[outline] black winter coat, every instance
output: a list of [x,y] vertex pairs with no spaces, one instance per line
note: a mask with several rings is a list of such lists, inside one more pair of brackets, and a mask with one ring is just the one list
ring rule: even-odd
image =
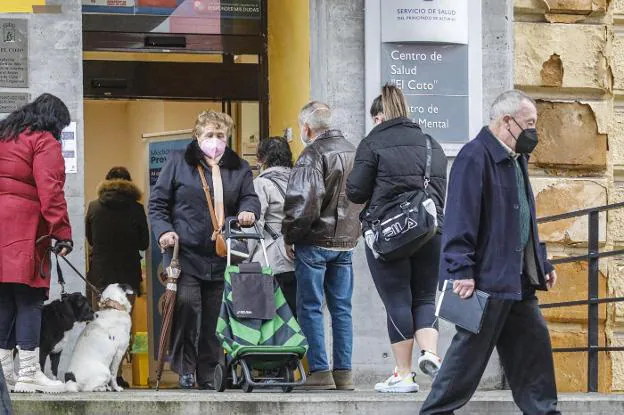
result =
[[140,190],[131,182],[123,180],[110,180],[102,183],[98,188],[98,199],[93,201],[89,205],[86,216],[86,233],[87,239],[92,248],[88,278],[92,283],[101,288],[112,283],[125,283],[130,285],[138,292],[140,288],[141,276],[141,257],[139,252],[147,249],[149,245],[149,232],[146,216],[143,205],[139,202],[141,195]]
[[[204,165],[206,177],[214,202],[211,168],[206,165],[196,139],[190,143],[185,152],[181,151],[172,152],[162,170],[156,183],[152,189],[149,204],[149,215],[152,229],[157,241],[166,232],[174,231],[178,234],[180,242],[180,263],[183,273],[205,280],[222,280],[226,262],[225,258],[217,257],[215,250],[215,244],[211,238],[213,229],[206,199],[197,167],[200,162]],[[260,218],[260,203],[254,189],[252,172],[248,163],[229,148],[227,148],[219,164],[222,178],[225,216],[236,216],[243,211],[254,213],[256,218]]]
[[490,294],[496,299],[520,300],[534,289],[547,290],[545,278],[554,268],[548,259],[546,247],[539,239],[535,199],[529,182],[528,161],[524,155],[518,159],[525,180],[531,220],[530,242],[524,248],[520,244],[519,199],[516,172],[513,159],[488,128],[484,127],[475,139],[466,144],[458,155],[452,166],[448,197],[449,205],[454,207],[447,215],[447,228],[443,236],[439,278],[441,283],[445,280],[474,279],[477,288]]
[[[383,122],[374,128],[358,147],[354,166],[347,183],[347,196],[354,203],[367,204],[366,209],[374,209],[389,203],[400,194],[422,188],[426,162],[426,137],[418,125],[407,118],[402,117]],[[447,181],[447,159],[440,145],[432,138],[432,162],[430,183],[428,190],[437,207],[440,230],[443,226],[444,209]]]

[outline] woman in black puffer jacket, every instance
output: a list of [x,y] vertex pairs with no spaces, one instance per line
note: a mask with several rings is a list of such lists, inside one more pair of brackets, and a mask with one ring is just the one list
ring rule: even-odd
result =
[[[421,370],[433,377],[442,363],[437,354],[438,334],[435,315],[435,298],[437,285],[440,248],[440,232],[411,257],[393,262],[382,262],[377,260],[370,249],[366,247],[367,260],[376,287],[386,309],[388,330],[397,366],[392,376],[374,387],[379,392],[414,392],[418,390],[412,369],[412,352],[415,338],[422,352],[418,361]],[[353,203],[366,204],[364,212],[389,204],[399,195],[422,188],[427,155],[426,136],[418,125],[407,117],[407,106],[402,91],[393,85],[386,85],[371,107],[371,115],[376,125],[367,137],[363,139],[357,150],[355,163],[347,184],[347,196]],[[431,179],[428,190],[436,206],[438,214],[438,225],[442,230],[447,167],[447,159],[440,145],[432,139]]]

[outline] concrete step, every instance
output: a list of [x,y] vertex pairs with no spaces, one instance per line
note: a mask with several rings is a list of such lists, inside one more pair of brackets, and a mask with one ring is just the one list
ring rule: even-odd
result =
[[[15,415],[48,414],[62,415],[79,414],[98,414],[167,415],[173,414],[194,415],[230,415],[273,414],[277,415],[314,414],[366,415],[391,414],[416,414],[426,396],[426,392],[413,394],[381,394],[370,391],[342,392],[294,392],[290,394],[266,391],[260,391],[247,394],[232,391],[224,392],[171,391],[126,391],[119,393],[88,393],[55,395],[31,394],[11,394]],[[624,414],[624,395],[582,394],[561,394],[559,410],[565,414],[607,415]],[[458,414],[520,414],[512,400],[510,393],[505,391],[479,392]]]

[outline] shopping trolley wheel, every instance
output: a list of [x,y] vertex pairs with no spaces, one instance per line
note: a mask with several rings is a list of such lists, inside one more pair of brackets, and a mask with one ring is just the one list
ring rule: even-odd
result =
[[227,385],[227,371],[224,365],[220,364],[216,366],[214,374],[214,387],[217,392],[225,392]]
[[253,392],[253,385],[251,385],[246,379],[242,385],[242,389],[245,393],[249,393]]
[[[282,378],[283,376],[285,382],[294,382],[294,374],[291,368],[287,365],[281,369],[282,371]],[[294,387],[295,386],[282,386],[282,391],[285,393],[289,393],[293,391]]]

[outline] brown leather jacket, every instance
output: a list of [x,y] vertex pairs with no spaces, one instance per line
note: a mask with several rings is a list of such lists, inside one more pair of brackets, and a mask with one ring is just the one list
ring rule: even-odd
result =
[[311,245],[328,248],[354,248],[360,233],[360,224],[358,216],[361,206],[351,203],[346,196],[346,181],[353,167],[356,148],[337,130],[329,130],[321,135],[303,151],[291,173],[284,207],[285,213],[282,230],[286,244],[295,244]]

